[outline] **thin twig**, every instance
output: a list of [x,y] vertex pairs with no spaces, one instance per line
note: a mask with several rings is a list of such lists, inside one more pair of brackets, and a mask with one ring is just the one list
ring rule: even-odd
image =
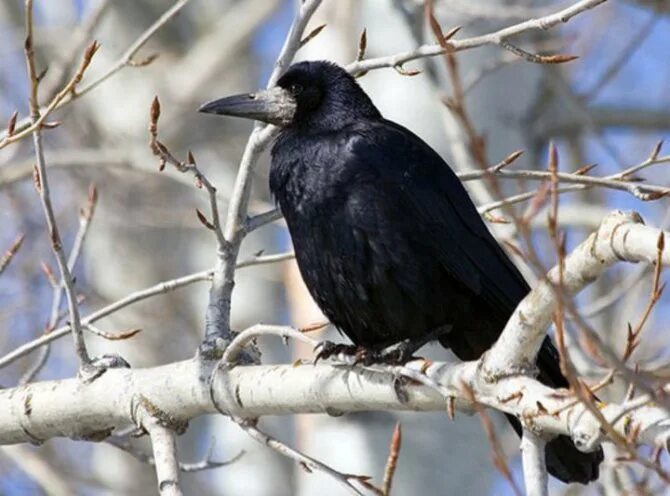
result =
[[[38,79],[35,67],[33,45],[32,0],[26,0],[25,6],[26,20],[26,31],[25,54],[31,91],[29,101],[31,114],[33,138],[37,165],[37,177],[35,185],[40,197],[47,223],[52,249],[56,257],[68,302],[71,329],[75,346],[75,351],[80,363],[81,369],[90,366],[91,360],[86,349],[74,285],[73,279],[67,263],[55,217],[51,200],[41,134],[41,118],[38,100]],[[71,90],[78,83],[97,48],[94,42],[87,51],[85,58],[75,76],[71,81]]]
[[[82,325],[86,328],[91,324],[120,310],[136,303],[161,294],[165,294],[197,282],[211,281],[214,271],[210,269],[171,280],[164,281],[144,289],[133,292],[122,298],[82,318]],[[69,325],[65,325],[24,344],[18,347],[0,358],[0,368],[7,366],[16,360],[45,345],[68,334],[71,330]],[[289,258],[287,254],[260,256],[252,260],[239,262],[238,268],[248,267],[277,262]]]
[[382,487],[382,496],[390,496],[393,480],[396,470],[399,456],[402,442],[402,431],[400,422],[397,422],[394,427],[391,440],[389,447],[389,452],[385,469]]
[[20,248],[26,236],[22,234],[17,236],[3,256],[0,259],[0,274],[2,274],[14,257]]
[[[93,323],[122,309],[136,303],[161,294],[165,294],[196,282],[211,280],[213,270],[206,270],[178,278],[162,282],[144,289],[133,292],[122,298],[82,318],[81,322],[83,326]],[[71,332],[71,325],[67,324],[22,345],[0,358],[0,368],[4,367],[34,350]]]
[[[73,272],[82,250],[83,244],[89,229],[95,210],[97,203],[97,190],[94,184],[90,184],[87,205],[80,210],[79,223],[79,227],[68,260],[68,269]],[[50,315],[45,331],[47,334],[53,330],[59,322],[61,318],[60,308],[65,285],[62,279],[58,284],[53,287],[52,304]],[[40,350],[40,353],[35,362],[20,378],[19,384],[25,384],[31,381],[39,372],[46,362],[50,353],[50,347],[48,344]]]
[[[212,456],[214,443],[213,440],[205,455],[200,461],[189,463],[183,463],[179,462],[179,471],[188,473],[209,470],[223,467],[232,464],[240,459],[244,456],[245,452],[241,451],[229,460],[223,461],[218,461],[212,460]],[[155,461],[153,455],[146,453],[132,445],[128,435],[118,436],[113,435],[105,439],[105,442],[122,450],[128,453],[141,462],[151,465],[155,465]]]
[[[500,45],[500,42],[517,35],[537,30],[544,31],[562,23],[566,23],[574,17],[605,2],[607,0],[581,0],[568,7],[549,15],[525,21],[485,35],[459,40],[450,40],[448,46],[452,53],[464,50],[490,45]],[[349,64],[346,68],[350,73],[355,74],[375,69],[400,67],[407,62],[421,58],[436,56],[444,53],[445,49],[437,43],[433,45],[424,45],[412,50],[389,56],[367,59]]]
[[480,418],[483,427],[487,435],[492,453],[492,458],[494,465],[508,482],[513,491],[516,496],[521,496],[521,492],[517,484],[514,479],[505,459],[504,453],[498,439],[492,422],[482,405],[478,402],[472,389],[466,384],[462,382],[462,389],[473,405]]
[[281,454],[293,460],[310,471],[315,470],[324,473],[329,476],[352,493],[361,496],[364,494],[352,484],[355,482],[368,481],[370,477],[358,475],[342,473],[323,463],[298,451],[275,438],[259,430],[256,426],[256,421],[251,420],[234,419],[239,426],[253,439],[271,448]]
[[161,161],[160,170],[162,170],[166,162],[174,166],[179,172],[186,173],[192,173],[198,188],[204,187],[207,191],[210,203],[210,209],[212,217],[212,222],[207,221],[201,212],[197,211],[199,218],[203,224],[215,233],[217,241],[217,249],[219,253],[225,252],[227,245],[221,226],[217,197],[217,190],[205,175],[201,171],[197,165],[193,154],[189,151],[187,155],[187,160],[181,161],[177,159],[171,154],[166,146],[158,140],[158,121],[160,114],[160,103],[157,95],[152,102],[150,113],[150,122],[149,126],[150,138],[149,146],[154,154],[159,157]]
[[[133,58],[136,54],[149,40],[154,34],[177,14],[190,0],[178,0],[147,29],[140,35],[111,67],[100,76],[91,82],[76,91],[71,91],[63,98],[57,102],[51,110],[58,109],[91,91],[125,67],[132,66]],[[16,132],[24,132],[31,124],[30,119],[23,119],[16,125]],[[9,134],[5,130],[3,140],[8,138]]]
[[[75,92],[77,84],[80,82],[94,55],[100,46],[95,40],[86,48],[81,62],[77,70],[74,75],[61,91],[58,92],[47,106],[42,111],[39,107],[37,99],[37,90],[39,83],[38,76],[35,70],[33,45],[32,36],[32,14],[26,16],[26,23],[30,23],[30,27],[26,24],[27,36],[25,50],[31,86],[30,106],[31,110],[31,121],[30,125],[20,131],[7,134],[4,139],[0,140],[0,149],[25,137],[31,134],[35,135],[35,131],[39,131],[46,124],[46,119],[59,105],[68,96]],[[28,0],[26,0],[26,8],[32,8],[32,2],[28,5]]]

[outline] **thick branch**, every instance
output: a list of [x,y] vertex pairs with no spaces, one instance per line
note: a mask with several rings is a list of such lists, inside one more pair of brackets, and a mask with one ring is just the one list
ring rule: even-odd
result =
[[[456,364],[435,363],[426,369],[427,385],[409,384],[400,400],[396,392],[395,374],[388,371],[355,369],[334,365],[300,365],[239,366],[232,369],[219,368],[209,383],[215,363],[194,359],[164,366],[146,369],[111,369],[92,383],[85,385],[75,379],[34,383],[0,392],[0,444],[37,443],[60,436],[87,440],[105,438],[113,429],[126,427],[134,423],[132,412],[137,398],[144,398],[176,423],[221,410],[234,417],[255,418],[264,415],[282,415],[298,413],[319,413],[338,414],[346,412],[383,410],[445,411],[447,395],[453,397],[455,407],[468,413],[473,408],[461,385],[467,384],[479,404],[517,415],[532,431],[572,435],[579,447],[592,448],[602,440],[599,421],[574,397],[557,395],[555,391],[528,377],[505,378],[492,385],[478,379],[479,362]],[[654,445],[665,442],[670,433],[670,422],[664,409],[653,405],[648,398],[641,397],[624,405],[605,404],[600,411],[624,437],[634,425],[639,432],[635,440],[638,444]],[[422,362],[413,362],[407,366],[415,375],[421,374]],[[440,392],[428,383],[438,383]]]
[[[598,277],[604,270],[618,261],[638,262],[642,261],[654,263],[658,255],[657,241],[662,231],[645,225],[639,215],[635,213],[616,211],[606,217],[598,230],[577,247],[565,260],[562,288],[569,294],[575,294]],[[538,351],[545,336],[557,303],[555,286],[559,283],[559,269],[556,267],[548,273],[548,280],[543,281],[519,304],[500,337],[488,353],[484,361],[484,368],[490,380],[509,373],[511,363],[520,368],[532,368]],[[670,266],[670,250],[665,250],[662,256],[662,263]]]

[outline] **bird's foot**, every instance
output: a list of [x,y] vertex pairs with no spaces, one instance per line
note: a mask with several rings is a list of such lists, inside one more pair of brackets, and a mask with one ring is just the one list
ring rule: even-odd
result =
[[361,352],[365,351],[363,348],[353,345],[341,343],[335,343],[331,341],[325,340],[317,344],[314,350],[316,354],[314,361],[314,366],[321,360],[325,360],[335,356],[339,356],[357,359]]
[[90,383],[92,382],[104,374],[108,369],[115,368],[130,368],[130,364],[124,359],[121,356],[113,354],[107,354],[100,357],[95,357],[88,363],[82,365],[79,370],[78,377],[85,383]]
[[385,348],[378,350],[368,350],[361,361],[365,365],[373,365],[377,364],[390,365],[402,365],[416,358],[414,354],[424,343],[418,343],[415,341],[408,339],[394,344]]
[[361,364],[366,366],[383,364],[388,365],[402,365],[415,358],[412,354],[422,345],[410,340],[405,340],[388,347],[377,350],[354,345],[339,343],[334,343],[330,341],[323,341],[314,348],[317,353],[314,363],[318,363],[319,360],[330,358],[334,356],[339,356],[353,365],[357,365]]

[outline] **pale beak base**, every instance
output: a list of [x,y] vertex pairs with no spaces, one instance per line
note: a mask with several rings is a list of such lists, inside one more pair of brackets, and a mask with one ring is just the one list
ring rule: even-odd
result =
[[281,126],[288,126],[293,119],[297,108],[297,104],[293,96],[286,90],[280,87],[270,89],[252,93],[231,96],[207,102],[198,109],[199,112],[239,117],[256,120]]

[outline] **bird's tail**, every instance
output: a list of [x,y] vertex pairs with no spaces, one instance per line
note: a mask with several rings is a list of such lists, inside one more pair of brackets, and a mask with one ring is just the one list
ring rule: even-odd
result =
[[[601,448],[591,453],[585,453],[577,449],[569,436],[558,436],[547,443],[545,451],[545,459],[549,473],[563,482],[577,482],[585,484],[597,479],[599,474],[599,466],[603,459],[603,453]],[[556,388],[568,387],[567,381],[561,372],[558,352],[548,337],[540,349],[537,359],[537,364],[539,371],[539,380],[545,385]],[[515,416],[506,415],[508,420],[520,436],[522,428],[519,421]]]

